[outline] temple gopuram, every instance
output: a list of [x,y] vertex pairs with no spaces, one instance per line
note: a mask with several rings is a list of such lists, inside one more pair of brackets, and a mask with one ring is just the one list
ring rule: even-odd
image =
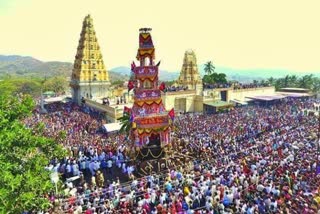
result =
[[184,56],[182,68],[179,77],[177,81],[176,80],[177,85],[185,88],[189,90],[195,90],[197,95],[202,95],[203,90],[203,86],[202,79],[198,70],[198,66],[195,52],[193,50],[190,50],[186,51]]
[[155,50],[149,28],[140,28],[139,43],[139,47],[136,58],[140,64],[136,66],[134,61],[131,66],[132,72],[132,77],[128,84],[128,89],[129,91],[133,89],[134,95],[134,102],[131,109],[127,108],[127,112],[130,116],[130,121],[132,124],[130,135],[133,145],[135,149],[136,159],[143,161],[163,158],[165,155],[165,149],[170,143],[170,138],[171,128],[174,118],[174,110],[172,109],[168,112],[166,111],[161,97],[161,93],[165,88],[164,83],[159,84],[159,63],[155,66]]
[[94,29],[92,16],[88,15],[84,19],[81,32],[78,46],[77,51],[74,62],[70,84],[72,92],[72,97],[74,102],[80,103],[81,99],[93,99],[107,97],[109,94],[109,90],[110,85],[109,74],[105,67],[99,44],[97,38],[96,33]]

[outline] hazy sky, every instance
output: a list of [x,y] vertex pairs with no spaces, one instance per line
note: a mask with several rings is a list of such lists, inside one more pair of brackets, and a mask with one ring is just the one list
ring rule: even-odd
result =
[[275,68],[306,71],[320,71],[320,0],[233,0],[98,0],[0,0],[0,54],[8,54],[29,55],[47,61],[59,60],[73,62],[84,17],[89,13],[93,18],[95,28],[106,66],[110,69],[119,66],[129,66],[131,61],[135,59],[138,43],[138,28],[143,27],[151,27],[153,39],[156,49],[156,60],[162,60],[161,68],[169,70],[180,70],[184,53],[188,49],[192,49],[196,52],[199,64],[211,60],[217,65],[243,69],[252,68]]

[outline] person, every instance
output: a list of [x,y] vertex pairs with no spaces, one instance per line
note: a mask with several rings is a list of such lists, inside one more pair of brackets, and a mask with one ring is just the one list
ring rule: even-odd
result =
[[109,173],[112,177],[112,170],[113,162],[111,158],[109,158],[107,162],[107,173]]

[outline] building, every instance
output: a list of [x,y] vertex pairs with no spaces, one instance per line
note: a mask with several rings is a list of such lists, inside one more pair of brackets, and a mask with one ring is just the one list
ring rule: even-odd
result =
[[[88,15],[84,19],[81,33],[73,68],[70,84],[73,101],[79,103],[83,100],[87,105],[106,114],[106,120],[108,123],[117,122],[122,115],[127,102],[133,102],[132,98],[136,96],[133,92],[127,93],[126,90],[117,89],[111,90],[110,85],[109,74],[105,67],[93,24],[92,18]],[[202,79],[198,70],[196,55],[192,49],[185,52],[181,70],[179,77],[175,83],[175,90],[168,90],[161,93],[161,101],[166,111],[174,108],[176,112],[216,112],[231,107],[236,103],[245,105],[251,96],[271,95],[275,93],[275,87],[244,88],[240,89],[230,86],[223,88],[214,88],[208,89],[203,87]],[[152,43],[148,44],[151,48],[139,48],[137,57],[146,55],[150,55],[154,56],[154,48]],[[142,61],[140,66],[154,66],[154,58],[147,57]],[[107,96],[111,102],[107,105],[102,102]],[[151,38],[150,34],[140,34],[140,37],[146,36],[146,38]],[[158,84],[158,81],[152,80],[150,84]],[[121,102],[122,98],[127,101]]]
[[184,88],[190,90],[195,90],[197,95],[202,95],[203,86],[202,79],[199,73],[198,69],[196,56],[194,51],[193,50],[189,50],[187,51],[186,51],[184,56],[182,68],[178,79],[176,82],[176,86]]
[[178,112],[217,112],[224,109],[230,108],[237,104],[244,105],[250,100],[249,97],[275,94],[275,89],[273,86],[263,87],[239,88],[234,87],[231,85],[224,88],[203,88],[201,77],[198,71],[195,51],[187,50],[185,54],[181,71],[178,80],[176,81],[174,90],[168,90],[163,95],[163,101],[167,110],[173,108]]
[[74,102],[80,103],[82,98],[91,99],[101,98],[109,96],[109,88],[110,84],[108,71],[106,69],[103,60],[100,48],[93,25],[93,21],[90,15],[87,15],[83,22],[82,29],[73,68],[70,84],[72,96]]

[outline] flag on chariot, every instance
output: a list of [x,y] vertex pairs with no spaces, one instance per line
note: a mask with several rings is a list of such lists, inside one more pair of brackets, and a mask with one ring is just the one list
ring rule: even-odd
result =
[[175,115],[174,110],[174,108],[173,108],[169,111],[168,115],[170,116],[171,120],[174,120]]
[[124,109],[123,113],[124,115],[127,114],[129,115],[131,111],[131,108],[129,108],[125,106]]
[[165,84],[166,83],[162,82],[159,87],[159,90],[164,91],[165,89]]
[[128,92],[134,88],[134,82],[130,80],[128,83]]
[[134,70],[136,66],[134,60],[131,64],[131,71],[135,71]]

